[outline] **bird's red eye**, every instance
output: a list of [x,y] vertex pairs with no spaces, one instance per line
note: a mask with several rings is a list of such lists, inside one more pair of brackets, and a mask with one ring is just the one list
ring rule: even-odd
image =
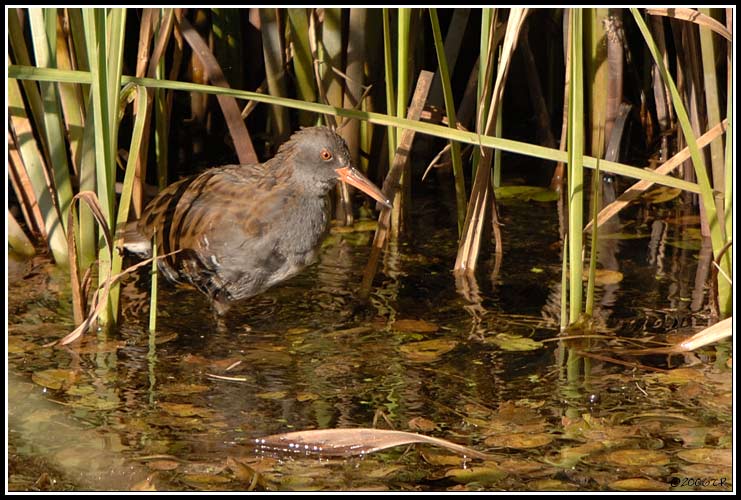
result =
[[320,153],[321,158],[326,161],[328,161],[332,159],[333,157],[332,153],[326,149],[322,149],[322,150]]

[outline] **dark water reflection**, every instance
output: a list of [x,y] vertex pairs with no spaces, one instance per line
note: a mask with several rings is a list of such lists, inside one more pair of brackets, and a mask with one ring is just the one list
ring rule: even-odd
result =
[[[39,474],[17,470],[28,456],[40,457],[51,475],[59,476],[56,488],[218,490],[269,489],[529,490],[621,490],[615,481],[642,478],[645,483],[627,483],[626,489],[668,489],[672,474],[684,477],[705,467],[706,474],[731,476],[724,463],[700,464],[681,459],[677,453],[689,449],[731,450],[730,373],[714,347],[671,363],[673,367],[693,362],[696,380],[662,378],[659,374],[592,359],[586,375],[569,383],[559,362],[565,347],[551,340],[559,334],[561,264],[558,221],[551,204],[504,205],[504,259],[497,273],[487,254],[475,279],[455,281],[449,270],[455,254],[454,235],[446,230],[415,229],[413,243],[393,243],[383,257],[368,305],[355,299],[372,232],[334,233],[324,247],[320,262],[302,275],[237,308],[227,319],[227,329],[217,329],[205,299],[189,290],[162,286],[156,339],[147,334],[148,302],[145,276],[129,280],[124,289],[125,318],[118,334],[87,333],[82,345],[61,349],[38,348],[71,330],[64,277],[40,266],[29,276],[29,264],[12,264],[9,300],[9,416],[12,468],[10,489],[55,489],[34,482]],[[702,266],[696,260],[702,250],[692,224],[677,224],[674,212],[657,212],[621,228],[631,239],[604,239],[602,267],[623,272],[623,281],[598,286],[597,331],[607,339],[591,345],[607,357],[626,339],[664,341],[676,328],[690,334],[708,323]],[[451,471],[477,469],[430,447],[400,449],[347,460],[264,456],[254,451],[253,438],[275,433],[320,428],[378,427],[417,431],[410,423],[419,416],[434,424],[421,432],[499,454],[503,476],[490,473],[462,480]],[[655,463],[623,464],[610,451],[661,450]],[[416,228],[428,228],[448,216],[432,203],[421,205]],[[524,434],[548,436],[542,445],[499,444],[498,437]],[[546,342],[530,351],[510,351],[502,335]],[[425,357],[413,350],[423,341],[446,341],[453,348]],[[233,462],[237,457],[262,475],[254,485]],[[55,388],[38,378],[52,370],[63,371],[64,380]],[[567,464],[568,451],[578,445],[593,446],[581,459]],[[631,360],[668,369],[667,357]],[[99,467],[86,469],[78,463],[93,450]],[[100,472],[127,469],[124,477]],[[421,323],[436,325],[436,331],[425,331]],[[74,446],[59,433],[73,437]]]

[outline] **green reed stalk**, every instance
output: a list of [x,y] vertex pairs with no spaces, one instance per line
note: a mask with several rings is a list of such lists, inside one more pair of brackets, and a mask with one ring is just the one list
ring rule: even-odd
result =
[[47,180],[45,175],[46,167],[43,153],[34,137],[32,124],[26,112],[23,99],[18,81],[9,79],[7,83],[8,109],[9,122],[17,138],[18,151],[29,178],[43,220],[48,245],[57,264],[65,268],[68,261],[68,252],[65,232],[61,224],[59,210],[55,200],[51,195],[51,187],[47,184]]
[[[407,8],[402,8],[398,10],[398,16],[397,29],[398,33],[397,42],[397,66],[398,70],[397,81],[397,92],[396,117],[403,118],[406,116],[407,104],[409,92],[410,78],[410,64],[412,55],[410,52],[410,41],[411,9]],[[401,136],[404,130],[397,129],[396,141],[397,145],[401,140]]]
[[[160,190],[164,189],[168,184],[169,128],[169,115],[167,107],[167,97],[164,89],[155,89],[152,98],[153,113],[155,125],[154,144],[158,186]],[[160,79],[164,79],[166,74],[165,61],[165,57],[160,57],[155,68],[155,78]],[[155,39],[159,38],[164,27],[163,22],[168,16],[166,9],[162,9],[159,16],[159,22],[155,34]]]
[[[384,59],[386,92],[386,101],[387,107],[386,112],[388,116],[397,116],[393,73],[392,43],[390,27],[389,9],[383,8],[383,15],[384,47]],[[389,168],[393,163],[396,152],[396,131],[391,127],[387,127],[388,139]]]
[[590,254],[588,278],[586,297],[585,314],[592,317],[594,306],[595,280],[597,259],[598,237],[598,228],[597,219],[599,211],[601,196],[601,185],[599,168],[599,164],[593,173],[592,182],[592,229],[590,247]]
[[[113,18],[110,34],[107,28],[106,10],[97,8],[84,8],[83,13],[83,20],[92,81],[92,122],[94,135],[96,175],[97,187],[96,192],[106,220],[111,222],[114,218],[115,190],[116,144],[110,130],[117,130],[117,113],[118,101],[116,97],[115,106],[111,107],[111,96],[118,95],[119,88],[113,90],[109,87],[121,78],[109,74],[113,67],[112,59],[119,59],[109,52],[109,46],[122,48],[123,44],[109,39],[122,32],[121,16],[117,15]],[[110,253],[99,243],[98,248],[98,279],[101,286],[111,277],[108,273],[111,267]],[[103,326],[115,323],[115,314],[109,302],[100,313],[98,321]]]
[[[302,8],[290,8],[286,10],[291,29],[291,39],[293,47],[293,57],[292,62],[296,79],[296,88],[298,97],[303,101],[316,102],[312,56],[309,39],[309,25],[306,9]],[[313,125],[316,120],[314,114],[304,111],[299,111],[299,125],[306,126]]]
[[[438,61],[440,78],[441,80],[447,118],[449,127],[453,129],[457,128],[456,114],[453,94],[445,51],[436,8],[429,9]],[[456,141],[450,141],[451,148],[450,152],[453,168],[455,184],[458,231],[460,237],[464,225],[466,212],[466,199],[465,182],[460,148],[460,144]]]
[[562,259],[561,295],[560,300],[561,309],[560,324],[560,328],[561,332],[565,331],[568,326],[568,298],[569,294],[568,289],[568,252],[569,248],[568,243],[568,238],[564,238],[563,242]]
[[570,47],[572,64],[571,69],[571,81],[569,101],[568,165],[569,249],[569,271],[570,275],[569,294],[569,323],[575,323],[581,314],[583,289],[582,288],[583,261],[582,257],[583,241],[582,235],[583,225],[583,207],[584,199],[583,182],[584,178],[583,165],[584,141],[584,104],[583,100],[584,80],[582,60],[583,54],[582,38],[576,35],[583,32],[583,24],[582,9],[576,8],[571,10],[572,33],[576,34],[571,38]]
[[600,123],[597,123],[597,114],[604,116],[604,111],[607,107],[608,93],[608,76],[606,30],[603,22],[609,15],[609,8],[591,8],[589,9],[579,9],[583,17],[583,30],[573,32],[576,38],[579,38],[586,56],[586,60],[580,60],[579,65],[582,66],[582,61],[587,62],[581,71],[586,73],[585,81],[590,83],[584,88],[588,101],[589,114],[585,117],[585,127],[588,126],[589,148],[593,157],[601,156],[603,152],[596,149]]
[[[493,55],[490,49],[491,39],[494,35],[493,31],[494,29],[493,23],[495,19],[496,9],[487,8],[482,10],[481,29],[479,43],[479,73],[477,85],[476,105],[477,111],[475,122],[475,130],[480,133],[485,129],[488,112],[491,102],[491,93],[493,90]],[[481,150],[478,148],[474,148],[472,156],[472,176],[474,176],[481,156]]]
[[[698,26],[700,37],[702,65],[704,82],[703,90],[705,95],[708,129],[721,121],[719,91],[716,70],[716,53],[713,41],[713,33],[708,27]],[[725,164],[722,138],[718,137],[710,143],[710,155],[713,185],[714,190],[721,193],[725,191]],[[717,198],[716,203],[719,219],[725,219],[723,200]],[[711,16],[710,9],[699,9],[704,15]],[[728,234],[724,234],[726,240],[731,239]],[[722,231],[725,233],[725,226],[721,225]]]
[[[121,93],[123,109],[125,103],[133,101],[134,94],[137,93],[137,109],[127,163],[125,171],[123,185],[118,207],[115,229],[115,241],[114,248],[122,248],[124,243],[123,230],[129,215],[133,189],[136,173],[136,166],[142,142],[146,119],[147,91],[145,87],[131,84],[127,84],[127,86]],[[117,314],[120,294],[120,286],[118,281],[111,285],[108,299],[113,312]],[[111,276],[115,276],[121,273],[123,254],[114,250],[111,267]]]
[[[500,149],[494,150],[492,177],[492,185],[495,189],[501,186],[501,158],[502,154]],[[497,110],[495,129],[495,137],[502,137],[502,128],[503,106],[499,106]],[[498,55],[498,64],[501,64],[502,48],[501,46],[497,49]]]
[[728,125],[726,133],[725,168],[725,174],[724,218],[725,231],[726,237],[733,234],[733,179],[734,169],[733,142],[732,120],[733,92],[727,92],[727,101],[726,116],[728,121]]
[[[44,125],[45,138],[41,139],[46,141],[50,155],[51,171],[53,178],[54,194],[60,213],[62,227],[66,232],[67,218],[71,201],[73,196],[70,175],[70,169],[67,159],[67,144],[58,92],[56,84],[43,82],[40,85],[43,110],[42,118]],[[31,8],[28,10],[36,64],[40,67],[56,68],[56,23],[57,9],[49,9]]]
[[[265,66],[267,84],[269,93],[274,96],[283,97],[287,95],[287,89],[284,76],[284,54],[282,44],[282,35],[279,31],[279,26],[277,9],[262,8],[259,9]],[[289,117],[284,108],[272,106],[270,110],[275,143],[282,142],[289,134]]]
[[152,257],[151,280],[150,303],[149,328],[150,335],[154,333],[156,329],[157,310],[158,290],[158,257],[157,253],[158,249],[157,243],[157,234],[155,230],[153,235],[152,244]]

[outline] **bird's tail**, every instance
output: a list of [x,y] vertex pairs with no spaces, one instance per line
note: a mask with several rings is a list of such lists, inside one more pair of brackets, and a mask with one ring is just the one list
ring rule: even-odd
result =
[[141,233],[138,228],[138,221],[127,222],[124,228],[124,248],[129,251],[143,258],[147,258],[151,256],[152,252],[151,245],[151,240]]

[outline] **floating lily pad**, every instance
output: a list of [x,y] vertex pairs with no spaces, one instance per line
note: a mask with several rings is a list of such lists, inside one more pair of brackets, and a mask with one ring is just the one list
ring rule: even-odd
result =
[[52,389],[59,389],[71,386],[77,379],[77,370],[59,369],[50,369],[32,373],[32,381],[37,384]]
[[528,488],[533,491],[575,491],[579,489],[577,485],[555,479],[539,479],[527,483]]
[[447,466],[460,466],[464,463],[464,459],[459,455],[441,453],[434,450],[423,450],[421,453],[423,459],[428,463],[432,465]]
[[455,481],[463,484],[474,482],[486,484],[493,484],[501,480],[507,476],[507,472],[498,467],[493,465],[486,465],[488,466],[473,467],[462,469],[460,468],[452,469],[446,472],[446,477],[449,477]]
[[508,448],[523,449],[534,448],[546,445],[552,442],[553,439],[550,435],[542,433],[538,434],[522,433],[516,433],[514,434],[506,434],[491,436],[485,440],[485,444],[489,446],[508,447]]
[[211,416],[213,412],[206,408],[198,407],[194,405],[185,403],[178,403],[160,402],[159,406],[168,413],[175,416],[182,417],[200,416],[205,417]]
[[400,350],[410,361],[417,362],[429,362],[436,361],[444,354],[454,349],[458,344],[456,341],[443,339],[435,339],[424,341],[407,343],[401,346]]
[[182,477],[183,480],[189,483],[195,483],[199,485],[208,484],[221,484],[226,483],[231,481],[228,478],[221,476],[205,474],[184,474]]
[[397,331],[419,333],[430,333],[438,331],[438,325],[423,320],[409,319],[400,319],[402,320],[397,320],[392,324],[392,328]]
[[256,394],[256,396],[262,399],[274,400],[279,399],[285,399],[287,395],[287,391],[271,391],[273,392],[268,392]]
[[505,351],[514,351],[518,352],[525,351],[530,351],[538,349],[543,346],[542,342],[536,341],[529,338],[504,333],[500,333],[492,338],[486,340],[495,344]]
[[604,461],[610,463],[621,466],[634,466],[657,465],[666,465],[670,460],[669,456],[665,453],[653,450],[639,449],[627,449],[625,450],[620,450],[608,453],[603,457]]
[[696,449],[684,450],[677,453],[677,456],[688,462],[721,466],[732,466],[732,449],[698,448]]
[[623,479],[611,482],[608,486],[613,490],[626,491],[668,491],[671,486],[667,483],[645,478],[630,478],[628,479]]

